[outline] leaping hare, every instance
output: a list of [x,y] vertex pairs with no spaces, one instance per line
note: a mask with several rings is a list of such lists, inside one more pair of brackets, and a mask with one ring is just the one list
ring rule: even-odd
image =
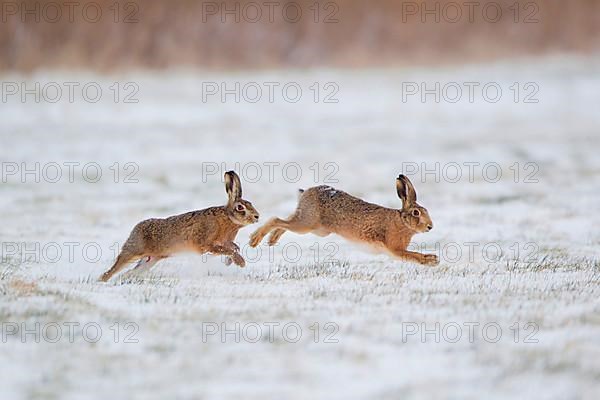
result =
[[257,222],[260,215],[250,202],[242,199],[242,190],[239,177],[234,171],[225,172],[225,188],[229,197],[226,206],[214,207],[173,216],[163,219],[150,219],[140,222],[135,226],[112,267],[101,276],[100,280],[106,282],[115,274],[122,270],[129,262],[140,259],[133,270],[149,269],[158,261],[178,252],[187,251],[227,255],[227,264],[233,262],[241,267],[245,267],[245,261],[239,253],[239,246],[233,242],[240,227]]
[[401,259],[428,265],[438,265],[438,257],[433,254],[424,254],[407,250],[411,237],[417,233],[430,231],[433,226],[427,210],[416,202],[417,198],[416,192],[410,180],[405,175],[400,175],[396,180],[397,192],[402,201],[402,209],[392,209],[369,203],[329,186],[316,186],[305,191],[300,190],[299,202],[295,213],[286,220],[273,218],[251,235],[250,242],[251,247],[256,247],[269,232],[272,232],[267,243],[272,246],[277,243],[282,234],[287,230],[302,234],[311,232],[320,236],[326,236],[331,233],[335,233],[349,240],[365,242],[380,250],[384,250]]

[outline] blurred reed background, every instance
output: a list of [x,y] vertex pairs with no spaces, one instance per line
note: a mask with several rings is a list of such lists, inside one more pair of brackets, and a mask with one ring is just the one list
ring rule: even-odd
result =
[[[523,1],[509,0],[477,1],[471,10],[467,2],[443,0],[411,1],[386,0],[368,1],[347,0],[325,1],[305,0],[264,2],[238,1],[147,0],[134,2],[130,1],[101,0],[75,2],[74,1],[3,1],[0,28],[0,69],[29,71],[41,68],[88,68],[105,71],[133,68],[159,69],[177,66],[188,66],[216,69],[240,69],[333,66],[353,67],[466,62],[558,52],[590,53],[600,49],[600,0],[551,0]],[[423,10],[435,10],[439,11],[423,15]],[[496,19],[498,5],[503,15]],[[98,8],[103,15],[96,19]],[[263,14],[257,19],[257,8]],[[61,16],[57,18],[56,9],[60,10]],[[457,8],[463,14],[457,18]]]

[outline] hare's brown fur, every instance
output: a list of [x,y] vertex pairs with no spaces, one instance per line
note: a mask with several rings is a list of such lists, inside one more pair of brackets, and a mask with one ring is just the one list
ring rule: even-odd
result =
[[426,209],[416,203],[416,193],[412,184],[405,175],[400,175],[396,182],[398,194],[404,203],[402,209],[392,209],[366,202],[347,193],[328,186],[317,186],[301,192],[296,212],[286,220],[273,218],[251,235],[250,245],[256,247],[267,234],[271,232],[268,243],[274,246],[286,229],[301,234],[312,232],[323,237],[333,232],[351,241],[367,243],[380,250],[384,250],[399,258],[423,264],[434,265],[438,263],[437,256],[430,254],[423,254],[406,250],[413,235],[420,232],[429,231],[433,225]]
[[226,187],[229,198],[227,205],[190,212],[162,219],[149,219],[141,222],[136,225],[124,245],[113,267],[101,276],[101,280],[106,281],[121,270],[129,263],[138,259],[142,259],[134,269],[149,268],[160,260],[178,252],[191,251],[203,254],[207,253],[227,255],[230,260],[243,267],[245,263],[239,252],[239,247],[233,242],[240,228],[246,225],[257,221],[259,215],[250,202],[241,199],[241,186],[238,176],[231,170],[225,175]]

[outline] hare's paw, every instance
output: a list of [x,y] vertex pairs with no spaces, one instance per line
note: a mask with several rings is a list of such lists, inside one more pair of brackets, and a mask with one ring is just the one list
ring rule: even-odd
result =
[[439,260],[437,255],[433,254],[423,254],[423,259],[422,263],[425,265],[427,265],[434,266],[439,264]]
[[285,231],[286,230],[282,229],[279,228],[272,231],[269,236],[268,243],[269,246],[273,246],[277,244],[278,241]]
[[233,241],[229,241],[224,244],[224,247],[231,250],[235,252],[239,252],[240,251],[240,247],[234,242]]
[[257,230],[250,236],[250,240],[249,242],[250,246],[254,248],[258,246],[260,243],[263,237],[264,237],[259,230]]
[[231,257],[231,258],[235,264],[243,268],[244,266],[245,268],[245,261],[242,256],[238,253],[236,251]]

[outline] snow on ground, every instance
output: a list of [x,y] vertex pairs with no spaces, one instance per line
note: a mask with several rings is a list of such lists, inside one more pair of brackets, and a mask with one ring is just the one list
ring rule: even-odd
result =
[[[554,57],[483,65],[421,69],[284,71],[214,73],[193,71],[143,72],[101,77],[87,73],[42,72],[29,76],[4,74],[0,124],[2,241],[0,377],[3,399],[178,398],[309,398],[380,399],[481,398],[592,399],[600,392],[600,276],[599,271],[600,131],[600,60]],[[419,266],[375,254],[339,238],[286,233],[276,249],[250,250],[245,245],[255,226],[242,229],[237,239],[249,263],[245,269],[224,265],[218,257],[182,255],[161,262],[148,275],[124,275],[105,285],[95,279],[112,264],[117,248],[137,221],[225,203],[222,172],[234,168],[241,172],[244,194],[261,212],[261,223],[273,216],[288,216],[295,207],[298,188],[325,183],[384,206],[399,207],[393,180],[401,172],[408,174],[434,221],[433,231],[413,237],[414,246],[443,256],[439,267]],[[224,82],[229,89],[250,84],[239,100],[206,94]],[[441,99],[407,95],[424,81],[430,90],[439,81]],[[94,81],[103,91],[98,103],[83,100],[80,87]],[[30,93],[23,103],[9,81],[30,89],[40,82],[40,102]],[[289,98],[299,86],[303,95],[296,104],[284,99],[281,88],[288,83]],[[497,103],[483,97],[481,87],[489,83],[489,98],[498,86],[503,94]],[[71,104],[65,82],[80,82]],[[52,104],[53,88],[63,86],[63,99]],[[468,101],[468,82],[476,82],[473,102]],[[137,86],[137,103],[122,102]],[[252,104],[256,88],[263,89],[263,99]],[[439,174],[420,175],[424,168],[433,170],[439,162]],[[463,97],[454,103],[456,85],[463,89]],[[119,102],[114,102],[114,82],[119,86]],[[268,101],[269,84],[274,87],[273,102]],[[103,175],[93,184],[95,168]]]

